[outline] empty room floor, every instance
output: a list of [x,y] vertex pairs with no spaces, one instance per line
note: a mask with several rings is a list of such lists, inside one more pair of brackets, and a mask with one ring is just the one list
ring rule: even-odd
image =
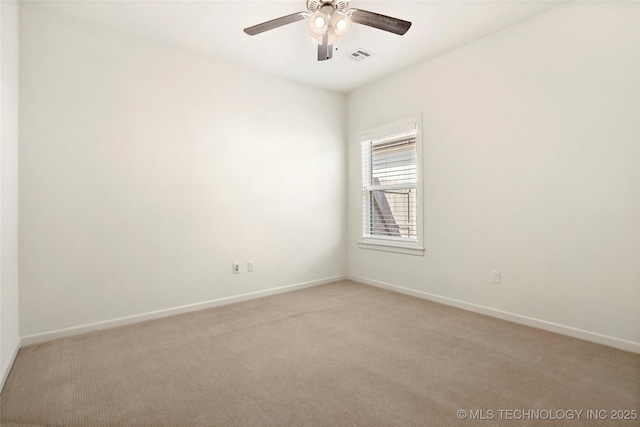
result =
[[21,349],[1,395],[1,426],[418,426],[495,425],[568,426],[637,425],[637,420],[615,420],[640,409],[640,355],[492,318],[346,280],[336,283],[48,342]]

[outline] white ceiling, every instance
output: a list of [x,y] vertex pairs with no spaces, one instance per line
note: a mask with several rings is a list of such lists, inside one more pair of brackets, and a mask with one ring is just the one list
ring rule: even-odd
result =
[[[245,34],[243,28],[285,15],[306,10],[306,0],[269,1],[265,0],[190,1],[186,0],[160,1],[151,0],[71,1],[48,0],[40,2],[22,0],[29,7],[42,7],[111,29],[139,36],[246,66],[292,80],[322,88],[347,93],[373,81],[503,29],[560,5],[564,1],[486,1],[482,0],[458,1],[434,1],[420,0],[406,1],[352,0],[349,6],[412,21],[413,25],[404,37],[354,23],[346,39],[338,44],[332,60],[317,62],[317,44],[306,36],[307,25],[304,20],[251,37]],[[345,57],[359,47],[375,54],[372,58],[359,62]]]

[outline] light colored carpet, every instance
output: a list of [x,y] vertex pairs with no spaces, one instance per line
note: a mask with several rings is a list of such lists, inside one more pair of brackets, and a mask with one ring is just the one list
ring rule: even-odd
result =
[[[638,425],[636,421],[612,421],[610,410],[640,410],[640,359],[639,355],[487,317],[352,282],[347,281],[55,341],[21,349],[1,397],[1,426],[443,426],[496,425],[569,426]],[[538,415],[552,420],[523,420],[522,410],[537,410]],[[606,410],[607,420],[587,419],[587,410]],[[458,410],[493,420],[458,420]],[[584,410],[578,419],[556,419],[568,416],[568,410]]]

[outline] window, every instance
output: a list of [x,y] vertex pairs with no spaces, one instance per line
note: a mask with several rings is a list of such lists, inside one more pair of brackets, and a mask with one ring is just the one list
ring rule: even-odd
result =
[[390,251],[418,255],[423,255],[422,239],[420,178],[421,174],[421,117],[416,117],[365,131],[362,135],[363,215],[363,240],[358,245],[363,248]]

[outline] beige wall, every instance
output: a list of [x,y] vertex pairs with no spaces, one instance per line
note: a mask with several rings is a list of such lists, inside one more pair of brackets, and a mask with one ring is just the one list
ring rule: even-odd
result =
[[[105,322],[292,285],[341,277],[345,272],[346,205],[345,96],[281,80],[220,61],[45,13],[33,7],[21,8],[21,125],[20,194],[21,335],[29,336]],[[241,262],[241,275],[232,275],[233,261]],[[247,273],[246,261],[255,261],[256,272]]]
[[[399,289],[454,305],[625,348],[640,350],[640,205],[638,4],[627,2],[573,2],[350,94],[345,104],[344,96],[283,81],[215,60],[22,7],[21,21],[21,140],[20,183],[21,335],[30,336],[140,315],[294,284],[323,281],[347,273],[358,280]],[[358,130],[423,113],[424,147],[425,257],[416,257],[357,248],[361,229],[361,193]],[[491,270],[502,270],[502,285],[491,284]],[[232,261],[242,262],[241,275],[231,275]],[[246,273],[247,260],[256,261],[256,273]],[[346,153],[344,131],[348,119]]]
[[18,284],[18,104],[19,100],[18,65],[18,6],[16,1],[1,1],[0,6],[0,56],[0,78],[1,82],[0,97],[0,170],[1,195],[0,200],[0,391],[19,347],[18,304],[19,293]]
[[[639,29],[638,3],[573,2],[356,91],[348,96],[348,157],[349,207],[348,270],[352,277],[382,286],[404,287],[409,292],[454,305],[622,347],[640,350],[640,284]],[[359,130],[419,113],[423,113],[424,145],[424,258],[361,249],[356,246],[361,230],[361,194]],[[492,284],[492,270],[502,271],[502,285]]]

